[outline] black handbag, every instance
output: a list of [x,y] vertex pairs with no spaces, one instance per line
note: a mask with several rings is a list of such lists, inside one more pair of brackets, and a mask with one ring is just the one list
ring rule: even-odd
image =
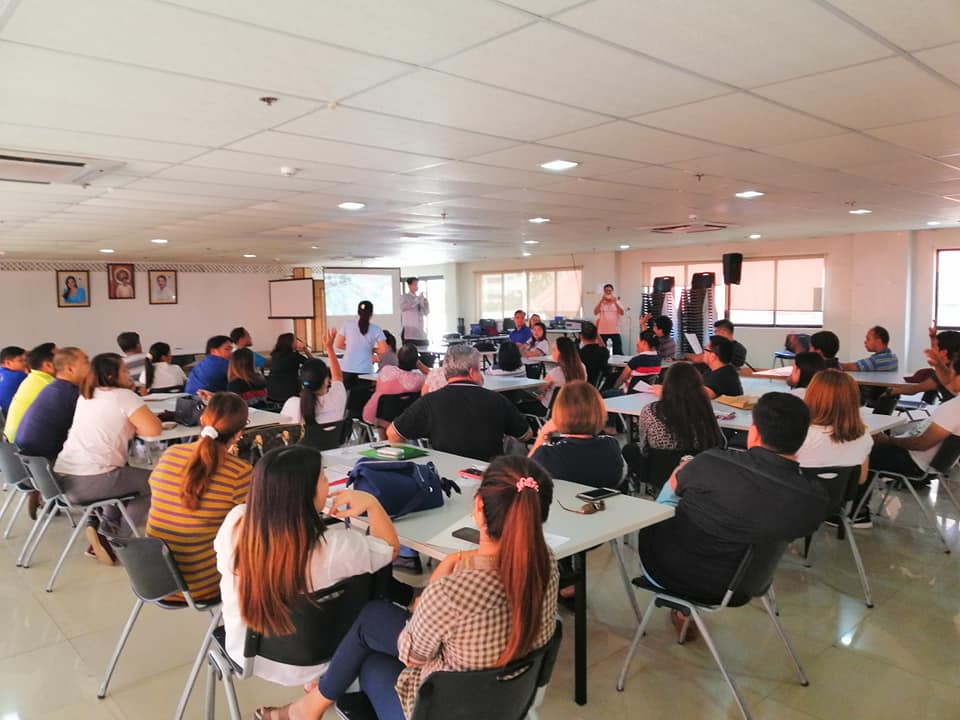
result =
[[179,424],[186,426],[195,426],[199,425],[200,418],[206,406],[202,400],[195,396],[177,397],[175,408],[175,421]]

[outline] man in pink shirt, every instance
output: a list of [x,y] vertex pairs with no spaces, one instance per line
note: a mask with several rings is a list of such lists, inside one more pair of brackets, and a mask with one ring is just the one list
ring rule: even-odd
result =
[[602,297],[595,307],[596,325],[604,343],[610,340],[612,344],[612,355],[622,355],[622,342],[619,325],[620,317],[624,315],[625,311],[618,297],[614,295],[614,286],[608,283],[604,285]]

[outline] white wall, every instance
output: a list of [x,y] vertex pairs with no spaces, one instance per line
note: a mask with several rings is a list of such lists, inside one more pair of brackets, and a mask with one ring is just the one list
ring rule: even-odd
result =
[[234,326],[243,325],[252,333],[256,349],[271,349],[279,333],[292,331],[292,320],[269,320],[268,281],[283,276],[251,273],[216,273],[179,271],[178,276],[178,305],[148,305],[146,272],[136,272],[137,298],[128,300],[108,300],[106,275],[104,271],[91,271],[91,308],[57,308],[55,274],[53,270],[38,271],[0,271],[0,345],[15,344],[29,348],[48,340],[61,346],[72,345],[81,347],[91,355],[102,352],[117,352],[116,337],[119,332],[130,330],[140,332],[145,351],[155,341],[167,341],[176,352],[203,353],[208,336],[228,333]]

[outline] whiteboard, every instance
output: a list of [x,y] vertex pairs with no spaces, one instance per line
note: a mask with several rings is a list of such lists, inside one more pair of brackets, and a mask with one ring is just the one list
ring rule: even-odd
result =
[[313,284],[313,278],[274,280],[269,281],[269,293],[270,311],[269,318],[303,319],[315,317],[315,304]]

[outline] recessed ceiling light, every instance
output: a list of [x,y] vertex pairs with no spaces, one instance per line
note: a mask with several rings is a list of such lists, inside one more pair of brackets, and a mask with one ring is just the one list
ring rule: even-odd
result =
[[760,239],[763,235],[756,233],[748,235],[749,239],[755,240]]
[[156,239],[151,239],[150,243],[161,245],[169,244],[167,239],[159,238],[154,238]]
[[563,160],[559,159],[543,163],[539,166],[545,169],[553,171],[563,171],[579,166],[578,162]]
[[107,254],[111,254],[115,252],[114,249],[107,248],[103,248],[99,250],[99,252]]
[[245,258],[251,259],[257,257],[256,254],[245,253],[243,256]]
[[872,213],[872,210],[863,208],[858,209],[854,209],[849,211],[848,210],[849,214],[859,215],[863,215]]
[[529,245],[535,245],[539,244],[539,240],[528,239],[523,241],[524,244]]
[[529,218],[529,223],[540,224],[550,222],[550,218],[540,217]]
[[524,251],[522,254],[523,257],[529,257],[533,254],[529,252]]
[[929,226],[936,226],[941,225],[941,221],[928,221],[926,224]]
[[621,250],[625,250],[630,248],[631,246],[628,244],[623,244],[619,245],[619,247]]
[[744,199],[749,199],[759,197],[764,195],[765,193],[759,191],[753,190],[747,190],[735,193],[736,197]]
[[314,246],[316,245],[312,246],[311,245],[311,249],[315,250],[319,249],[319,246]]
[[338,207],[345,210],[359,210],[365,207],[365,203],[349,201],[338,204]]

